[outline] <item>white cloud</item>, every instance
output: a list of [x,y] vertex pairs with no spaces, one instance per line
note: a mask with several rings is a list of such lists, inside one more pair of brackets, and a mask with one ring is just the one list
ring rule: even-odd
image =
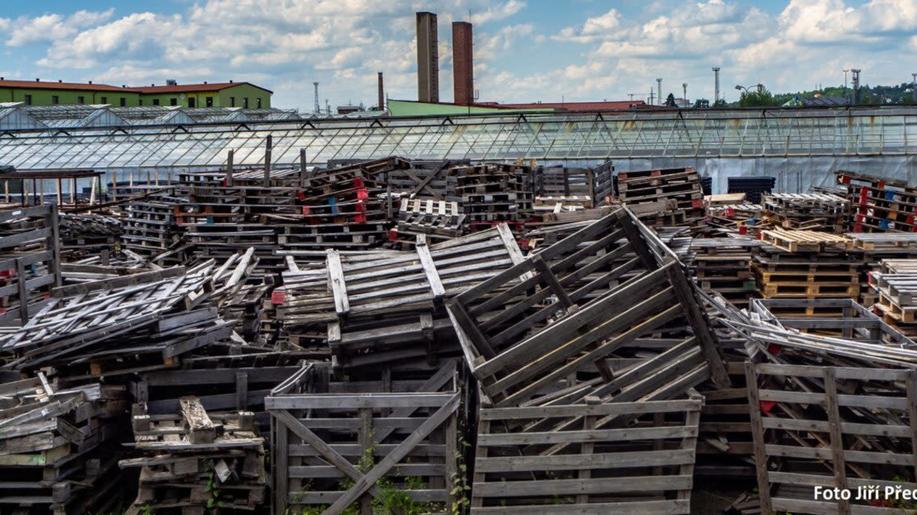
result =
[[491,22],[502,20],[510,17],[521,11],[526,5],[524,1],[516,0],[509,0],[496,6],[488,6],[483,12],[476,12],[472,10],[472,14],[470,20],[472,23],[482,25]]
[[616,30],[620,26],[621,18],[620,12],[615,9],[612,9],[600,16],[587,18],[581,27],[566,27],[560,31],[561,32],[552,38],[561,41],[570,41],[583,43],[587,43],[605,37],[610,37],[610,31]]
[[5,43],[9,46],[17,47],[32,43],[53,41],[72,36],[78,33],[81,28],[92,26],[111,18],[114,12],[113,8],[103,12],[96,12],[81,10],[67,17],[56,14],[47,14],[32,18],[19,18],[13,21],[7,19],[5,24],[0,19],[0,29],[10,30],[10,36]]

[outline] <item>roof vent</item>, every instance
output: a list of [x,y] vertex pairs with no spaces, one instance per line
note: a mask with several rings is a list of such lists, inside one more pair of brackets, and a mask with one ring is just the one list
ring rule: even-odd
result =
[[60,83],[62,83],[62,80],[60,79],[57,81]]
[[166,85],[169,86],[177,86],[177,81],[173,79],[169,79],[167,80],[166,81]]
[[40,82],[40,79],[38,78],[35,79],[36,82]]
[[92,80],[89,80],[88,83],[89,84],[91,85],[92,84]]
[[204,83],[206,86],[207,82],[208,81],[203,81],[203,85]]
[[233,80],[231,79],[230,78],[229,83],[233,83]]

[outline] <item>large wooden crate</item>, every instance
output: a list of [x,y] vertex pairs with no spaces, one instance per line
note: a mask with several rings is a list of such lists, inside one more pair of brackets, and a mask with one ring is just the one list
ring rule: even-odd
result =
[[[763,512],[880,514],[907,512],[901,509],[911,505],[908,501],[889,502],[881,495],[873,500],[855,500],[857,488],[892,486],[910,490],[916,489],[917,439],[913,424],[917,416],[917,371],[912,370],[746,363],[750,410],[756,459],[758,487]],[[815,488],[854,490],[853,499],[847,500],[816,497]]]
[[[689,513],[697,435],[702,399],[697,397],[691,399],[629,403],[600,403],[592,397],[580,404],[533,407],[485,408],[480,410],[472,496],[472,513],[534,514],[539,513],[601,514],[612,513],[668,514]],[[564,421],[563,430],[547,430],[548,426]],[[598,430],[601,420],[608,424],[607,428]]]
[[[497,406],[517,405],[530,400],[539,390],[575,372],[591,372],[598,376],[589,389],[580,389],[580,395],[612,396],[621,401],[634,401],[665,386],[680,384],[686,389],[703,381],[711,373],[718,384],[729,384],[705,320],[677,257],[625,209],[619,209],[568,237],[451,299],[446,305],[470,369],[480,381],[484,393]],[[642,362],[625,370],[614,370],[608,363],[608,357],[627,358],[638,356]],[[668,398],[686,390],[673,387],[667,394]],[[658,338],[670,332],[676,339]]]
[[462,395],[454,362],[449,362],[425,380],[393,379],[389,377],[379,381],[338,382],[329,380],[329,368],[323,364],[309,364],[275,389],[265,401],[272,418],[274,513],[279,514],[309,510],[329,514],[339,514],[352,505],[360,514],[373,513],[373,505],[385,508],[394,497],[412,506],[431,511],[448,511],[455,485],[460,484],[458,426]]
[[53,287],[61,285],[58,215],[57,205],[50,205],[0,211],[0,305],[0,326],[22,326],[46,304],[47,295]]

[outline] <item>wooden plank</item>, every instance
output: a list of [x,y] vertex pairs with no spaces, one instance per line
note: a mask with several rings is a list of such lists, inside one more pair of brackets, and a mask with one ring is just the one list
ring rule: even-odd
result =
[[749,361],[745,361],[745,370],[750,418],[751,422],[755,465],[759,499],[761,504],[762,513],[771,513],[773,509],[770,494],[770,483],[768,475],[768,461],[765,452],[765,446],[764,429],[762,424],[761,405],[758,393],[758,377],[755,364]]
[[336,311],[339,316],[345,316],[350,312],[350,307],[344,275],[339,253],[332,249],[327,250],[327,268],[329,276],[329,280],[332,290]]

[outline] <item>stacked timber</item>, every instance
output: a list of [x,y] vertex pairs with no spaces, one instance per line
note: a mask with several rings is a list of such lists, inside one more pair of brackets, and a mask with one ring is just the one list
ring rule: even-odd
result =
[[860,283],[859,270],[863,263],[847,252],[850,242],[846,237],[825,232],[809,231],[792,231],[774,229],[761,231],[761,240],[768,244],[759,247],[753,265],[761,296],[765,298],[790,298],[805,299],[828,298],[858,298]]
[[[706,219],[706,225],[716,233],[747,235],[756,237],[762,226],[763,207],[759,204],[753,204],[744,200],[745,193],[733,194],[714,195],[705,197]],[[741,197],[737,202],[730,199]]]
[[265,495],[267,476],[264,465],[265,457],[264,439],[258,436],[254,427],[254,418],[251,412],[208,413],[196,396],[180,398],[180,412],[176,415],[149,415],[142,404],[136,405],[132,422],[135,450],[144,453],[142,457],[120,460],[121,468],[140,467],[138,494],[127,513],[138,514],[178,509],[184,514],[195,513],[204,514],[213,509],[254,511],[266,502]]
[[176,213],[186,201],[185,197],[174,196],[166,191],[130,201],[126,206],[126,217],[123,221],[121,239],[124,247],[147,257],[151,257],[164,253],[178,243],[182,234],[181,228],[177,224]]
[[25,323],[46,304],[48,295],[52,287],[61,285],[60,262],[60,243],[58,229],[58,214],[56,205],[0,210],[0,325],[15,326]]
[[613,194],[613,175],[614,167],[608,164],[594,168],[571,168],[559,166],[547,167],[539,167],[535,169],[535,207],[555,207],[558,203],[565,207],[578,207],[582,209],[591,209],[606,204]]
[[272,418],[272,448],[274,509],[279,513],[446,513],[463,511],[468,505],[465,478],[465,452],[459,434],[465,409],[466,392],[458,377],[455,362],[450,360],[427,376],[405,377],[390,372],[354,381],[343,381],[330,375],[328,364],[310,363],[273,390],[265,402]]
[[704,198],[699,176],[694,168],[673,168],[666,169],[620,172],[617,177],[618,198],[626,207],[634,209],[640,204],[653,203],[661,201],[674,201],[674,206],[666,210],[656,210],[639,218],[649,225],[692,226],[704,221]]
[[910,186],[904,181],[881,178],[853,172],[839,171],[835,173],[837,183],[846,188],[846,196],[849,203],[847,218],[847,229],[852,232],[917,232],[917,222],[914,217],[917,213],[917,189]]
[[397,217],[397,225],[395,230],[389,232],[389,240],[398,242],[404,245],[412,245],[417,236],[422,236],[431,243],[461,236],[464,226],[465,216],[459,207],[458,203],[441,200],[414,198],[402,198]]
[[837,233],[843,232],[846,222],[847,202],[845,198],[831,194],[815,193],[796,194],[792,193],[774,193],[764,195],[763,199],[764,211],[764,221],[774,227],[792,230],[804,230],[823,231]]
[[717,293],[737,306],[744,307],[757,291],[756,282],[751,269],[752,254],[755,248],[761,245],[760,241],[747,238],[695,238],[690,243],[691,264],[696,281],[705,291]]
[[870,277],[870,285],[877,296],[877,301],[872,307],[878,313],[882,315],[885,322],[896,327],[900,331],[910,336],[917,336],[917,260],[882,260],[881,272],[871,272]]
[[3,403],[0,420],[0,501],[6,514],[18,509],[25,513],[79,514],[110,512],[122,501],[121,492],[124,487],[117,469],[118,446],[127,429],[118,421],[129,409],[129,399],[123,387],[92,383],[63,389],[40,373],[34,377],[0,384],[0,397]]
[[524,222],[530,218],[533,212],[534,187],[532,170],[529,166],[505,164],[458,165],[449,169],[448,184],[451,195],[450,200],[458,201],[466,217],[466,224],[471,232],[486,229],[501,223],[509,224],[514,232],[520,232]]

